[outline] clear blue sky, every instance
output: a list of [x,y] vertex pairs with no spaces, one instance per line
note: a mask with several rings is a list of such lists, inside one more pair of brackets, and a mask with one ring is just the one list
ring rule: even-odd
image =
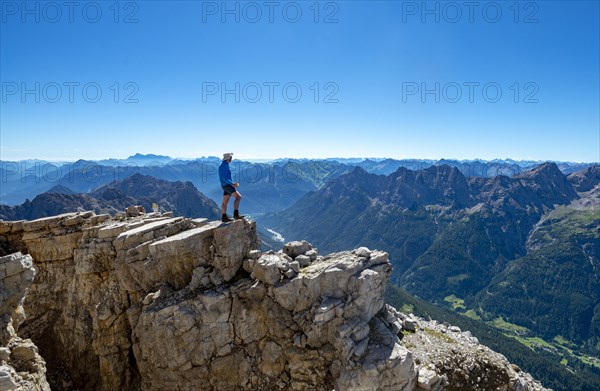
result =
[[[80,2],[72,7],[61,2],[1,1],[0,76],[2,84],[0,153],[3,160],[34,158],[57,160],[123,158],[138,152],[190,158],[232,151],[240,158],[274,158],[281,157],[504,158],[600,162],[599,1],[579,1],[493,2],[481,1],[471,9],[462,2],[356,1],[309,2],[226,2],[180,1],[105,2]],[[223,87],[234,92],[238,84],[240,93],[221,94]]]

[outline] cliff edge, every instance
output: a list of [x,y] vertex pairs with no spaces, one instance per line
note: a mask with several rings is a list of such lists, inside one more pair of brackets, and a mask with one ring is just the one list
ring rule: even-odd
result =
[[[238,220],[228,224],[154,214],[118,219],[85,211],[25,222],[0,222],[0,255],[22,250],[38,269],[23,302],[27,316],[18,330],[19,336],[33,340],[46,361],[51,389],[120,390],[411,390],[544,390],[528,375],[511,366],[504,357],[479,344],[471,335],[399,312],[384,304],[383,296],[391,267],[386,253],[363,248],[322,256],[307,242],[289,242],[281,252],[260,253],[255,222]],[[459,381],[464,363],[472,372],[471,381]]]

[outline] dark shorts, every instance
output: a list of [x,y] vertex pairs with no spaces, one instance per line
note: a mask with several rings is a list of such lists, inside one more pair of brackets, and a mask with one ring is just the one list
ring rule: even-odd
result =
[[223,195],[231,195],[236,192],[236,189],[231,185],[225,185],[227,186],[222,186],[223,190],[224,190]]

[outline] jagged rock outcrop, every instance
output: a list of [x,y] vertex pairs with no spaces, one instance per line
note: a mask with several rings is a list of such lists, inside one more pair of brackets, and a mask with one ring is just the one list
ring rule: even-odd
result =
[[33,280],[35,273],[31,256],[18,252],[0,258],[0,390],[7,391],[45,391],[50,389],[45,376],[46,371],[45,362],[38,353],[38,349],[31,340],[18,337],[16,331],[25,317],[22,301],[27,289]]
[[[291,242],[280,252],[259,252],[255,222],[238,220],[228,224],[163,216],[142,216],[115,221],[108,216],[87,212],[70,214],[21,223],[0,222],[0,231],[10,233],[15,246],[24,246],[35,262],[38,272],[24,302],[28,317],[19,332],[35,341],[47,362],[53,389],[124,390],[332,390],[415,390],[427,383],[437,390],[454,379],[445,372],[416,362],[409,346],[401,342],[406,332],[422,333],[411,319],[384,305],[383,295],[391,267],[386,253],[363,248],[322,256],[307,242]],[[508,373],[484,384],[502,390],[535,390],[533,383],[517,389],[510,381],[509,367],[506,363],[497,370]]]

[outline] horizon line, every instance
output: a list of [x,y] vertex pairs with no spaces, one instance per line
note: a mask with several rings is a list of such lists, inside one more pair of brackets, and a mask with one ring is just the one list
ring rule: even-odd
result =
[[[512,158],[508,157],[502,158],[485,159],[481,158],[455,158],[451,157],[431,158],[426,158],[406,157],[400,158],[392,157],[360,156],[354,156],[352,157],[292,157],[260,158],[256,157],[248,158],[241,157],[236,159],[234,156],[234,161],[241,161],[253,163],[269,163],[284,160],[312,160],[316,161],[335,160],[371,160],[382,161],[387,160],[404,161],[409,160],[438,162],[444,160],[463,162],[488,162],[500,161],[505,162],[509,161],[516,162],[528,162],[539,163],[550,162],[561,163],[584,164],[591,164],[600,163],[600,161],[581,161],[563,160],[547,159],[543,160],[530,158]],[[190,162],[202,159],[222,159],[216,156],[180,157],[173,157],[166,155],[162,155],[151,153],[145,154],[137,153],[124,158],[111,157],[96,159],[98,158],[78,158],[74,159],[70,158],[66,159],[56,158],[29,158],[16,160],[4,159],[0,158],[0,162],[14,162],[18,163],[22,162],[31,161],[51,163],[74,163],[80,161],[100,162],[113,160],[120,161],[126,161],[133,158],[138,154],[142,158],[152,155],[164,159],[188,161]]]

